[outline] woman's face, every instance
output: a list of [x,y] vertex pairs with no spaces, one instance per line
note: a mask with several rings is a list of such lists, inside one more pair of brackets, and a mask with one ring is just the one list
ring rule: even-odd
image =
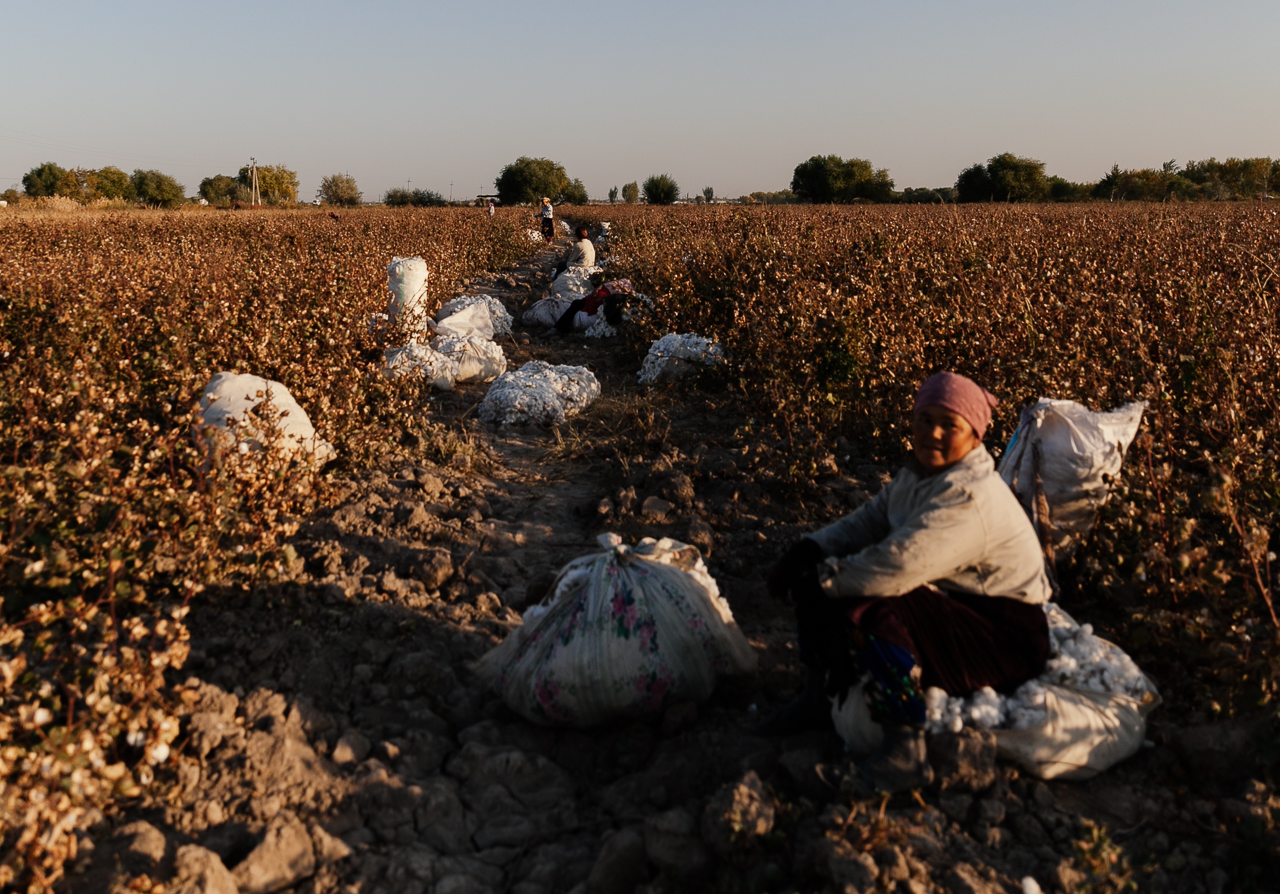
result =
[[958,462],[981,443],[970,423],[959,414],[940,406],[926,405],[915,410],[912,419],[912,439],[914,456],[920,464],[930,471],[940,471]]

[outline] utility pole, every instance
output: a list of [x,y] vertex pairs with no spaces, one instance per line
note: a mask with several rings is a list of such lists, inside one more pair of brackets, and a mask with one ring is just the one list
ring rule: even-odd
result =
[[450,204],[452,201],[453,183],[451,180],[450,187]]
[[251,205],[261,205],[261,200],[256,169],[256,159],[251,156],[250,174],[251,172]]

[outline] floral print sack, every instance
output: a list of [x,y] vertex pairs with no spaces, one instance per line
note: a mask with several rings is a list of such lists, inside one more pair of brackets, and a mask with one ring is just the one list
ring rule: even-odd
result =
[[509,707],[534,723],[585,727],[617,718],[658,713],[674,701],[707,699],[713,690],[717,674],[747,672],[755,668],[756,657],[695,548],[672,540],[647,538],[629,548],[617,534],[604,534],[598,539],[605,551],[574,560],[562,569],[549,596],[525,612],[523,625],[477,662],[474,670],[490,681]]

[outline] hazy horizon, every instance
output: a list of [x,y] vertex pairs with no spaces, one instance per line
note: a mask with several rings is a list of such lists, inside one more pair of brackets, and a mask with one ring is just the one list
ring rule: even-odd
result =
[[612,186],[669,172],[689,194],[711,185],[720,197],[787,188],[795,165],[816,154],[861,157],[889,170],[897,188],[950,186],[962,168],[1006,151],[1043,160],[1048,173],[1078,181],[1097,180],[1111,167],[1156,167],[1170,159],[1280,156],[1280,124],[1272,98],[1280,76],[1273,35],[1280,29],[1280,4],[1243,0],[1206,4],[1085,0],[1052,10],[990,0],[961,5],[921,0],[893,4],[800,2],[787,7],[756,2],[651,3],[642,8],[610,2],[566,10],[503,2],[452,4],[223,3],[214,5],[128,1],[108,7],[83,3],[5,4],[10,43],[0,61],[6,96],[0,120],[0,189],[18,186],[23,173],[47,160],[69,167],[155,168],[177,177],[191,196],[205,176],[233,174],[253,156],[261,164],[283,164],[300,174],[300,200],[311,200],[323,175],[349,171],[369,201],[405,184],[463,198],[490,192],[500,167],[523,155],[554,158],[601,200]]

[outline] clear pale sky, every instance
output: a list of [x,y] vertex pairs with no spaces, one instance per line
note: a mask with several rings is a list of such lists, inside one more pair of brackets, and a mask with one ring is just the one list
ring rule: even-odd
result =
[[1049,174],[1096,181],[1115,162],[1124,167],[1158,166],[1169,159],[1280,156],[1280,3],[1275,0],[1059,0],[1051,3],[990,0],[887,0],[860,2],[684,0],[642,3],[411,2],[76,2],[0,2],[0,190],[46,159],[68,167],[157,168],[178,178],[193,195],[202,177],[234,173],[253,155],[260,164],[281,163],[299,172],[302,199],[312,198],[323,174],[350,172],[370,200],[407,181],[457,198],[491,192],[499,169],[522,154],[556,159],[597,198],[631,180],[669,172],[689,194],[711,185],[722,197],[788,187],[794,165],[817,153],[861,157],[889,170],[898,187],[950,185],[963,167],[1006,150],[1045,161]]

